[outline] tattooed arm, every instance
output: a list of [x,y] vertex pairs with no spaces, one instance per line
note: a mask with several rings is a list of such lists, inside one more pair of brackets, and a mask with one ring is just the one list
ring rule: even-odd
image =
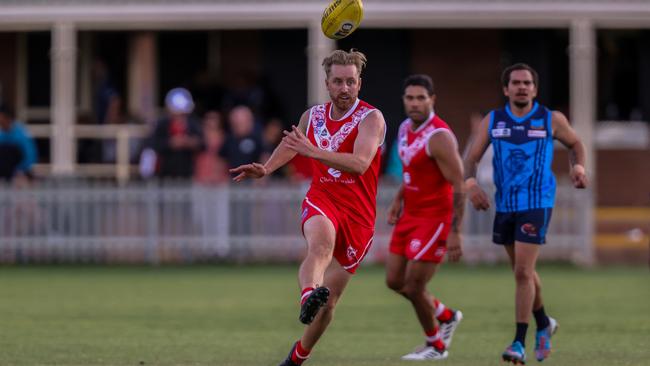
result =
[[462,255],[462,246],[461,227],[463,219],[465,203],[465,194],[463,188],[463,166],[456,140],[452,133],[442,133],[433,134],[428,142],[429,153],[431,158],[435,159],[443,175],[453,185],[453,209],[451,230],[447,240],[448,252],[449,259],[454,262],[459,260]]

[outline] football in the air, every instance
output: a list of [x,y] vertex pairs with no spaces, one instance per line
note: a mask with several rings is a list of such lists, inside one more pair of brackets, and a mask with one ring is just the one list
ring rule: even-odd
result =
[[363,5],[361,0],[332,0],[324,11],[321,20],[321,27],[325,36],[332,39],[342,39],[349,35],[358,28],[363,18]]

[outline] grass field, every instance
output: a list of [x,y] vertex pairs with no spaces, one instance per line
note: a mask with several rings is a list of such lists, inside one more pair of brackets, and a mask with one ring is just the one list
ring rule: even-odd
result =
[[[277,366],[302,331],[298,321],[296,266],[215,266],[150,268],[146,267],[0,267],[0,365],[184,365]],[[555,339],[555,351],[545,365],[650,365],[650,276],[647,268],[618,268],[582,270],[567,266],[544,266],[539,269],[545,285],[546,308],[562,325]],[[333,324],[306,365],[369,366],[408,365],[398,358],[422,342],[421,333],[409,305],[384,287],[382,267],[364,267],[353,280],[339,307]],[[445,365],[502,365],[498,357],[513,335],[513,280],[506,266],[473,268],[446,265],[430,285],[443,301],[464,311],[465,319],[458,330],[448,359],[437,363]],[[529,364],[537,364],[532,355],[533,330],[528,335]]]

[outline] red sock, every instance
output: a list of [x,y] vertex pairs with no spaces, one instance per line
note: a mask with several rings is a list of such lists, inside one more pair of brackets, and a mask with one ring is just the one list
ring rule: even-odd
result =
[[300,304],[302,305],[312,292],[313,292],[314,288],[312,287],[305,287],[301,292],[301,297]]
[[433,330],[425,331],[427,345],[428,345],[432,346],[438,350],[444,350],[445,346],[441,339],[441,337],[439,333],[439,327],[435,326]]
[[292,362],[293,362],[298,365],[300,365],[309,358],[311,350],[307,350],[303,348],[300,339],[296,344],[292,353],[291,358]]
[[454,313],[437,299],[434,298],[435,314],[436,319],[441,322],[446,322],[450,320],[454,317]]

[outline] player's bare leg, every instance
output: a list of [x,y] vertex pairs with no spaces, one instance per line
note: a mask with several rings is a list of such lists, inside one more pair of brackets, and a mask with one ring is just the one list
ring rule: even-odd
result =
[[436,271],[437,265],[429,262],[408,261],[403,257],[390,252],[387,262],[387,273],[386,282],[388,287],[408,299],[412,304],[426,336],[426,344],[401,358],[408,360],[442,359],[447,357],[446,347],[442,341],[435,315],[434,299],[427,291],[426,286]]
[[311,351],[325,331],[333,318],[335,308],[340,298],[352,275],[346,271],[337,263],[333,261],[327,269],[324,278],[323,286],[327,287],[330,291],[330,295],[326,305],[320,310],[314,320],[306,327],[300,340],[295,343],[288,357],[281,365],[288,366],[300,365],[309,358]]
[[330,294],[328,288],[323,285],[324,278],[324,274],[332,259],[336,235],[334,227],[331,221],[324,216],[314,216],[305,222],[303,229],[307,244],[307,255],[300,267],[299,272],[299,283],[302,291],[301,296],[301,307],[299,319],[302,323],[307,324],[311,323],[321,307],[325,305]]
[[408,261],[404,256],[393,254],[395,253],[389,253],[386,263],[386,283],[387,287],[401,295],[403,295],[402,290],[404,286],[406,269]]
[[[533,304],[533,314],[537,324],[537,328],[535,342],[535,352],[537,361],[542,361],[550,355],[551,351],[551,338],[555,333],[559,327],[558,322],[553,318],[546,315],[541,292],[541,281],[537,271],[534,272],[535,290],[535,296]],[[515,256],[514,255],[514,246],[505,246],[514,269]]]
[[537,291],[536,278],[539,279],[536,275],[535,267],[539,251],[539,245],[520,242],[516,241],[513,248],[509,248],[513,251],[511,258],[516,285],[515,296],[515,316],[517,325],[517,329],[514,341],[504,352],[502,355],[503,360],[511,362],[515,364],[525,364],[525,338]]
[[516,322],[528,323],[533,307],[535,296],[535,267],[539,251],[539,245],[519,242],[515,242],[515,257],[514,272],[516,284]]
[[432,305],[431,296],[426,288],[427,283],[431,280],[437,268],[436,264],[429,262],[413,261],[409,261],[407,265],[405,276],[405,284],[401,291],[403,295],[407,297],[411,302],[413,306],[420,323],[424,329],[432,329],[438,325],[434,317],[435,311]]
[[307,242],[307,254],[300,267],[299,272],[299,283],[301,288],[314,287],[323,284],[323,278],[326,270],[332,260],[333,253],[336,235],[335,229],[331,221],[324,216],[317,215],[312,217],[306,221],[303,227],[304,235]]
[[434,310],[433,299],[426,289],[426,285],[435,272],[436,266],[430,263],[422,262],[409,261],[402,256],[390,253],[387,262],[387,273],[386,282],[388,287],[412,302],[423,329],[433,329],[435,325],[434,320]]
[[309,348],[313,347],[321,336],[333,318],[334,310],[343,293],[344,290],[352,276],[349,272],[345,271],[337,262],[332,262],[326,272],[323,285],[330,289],[330,296],[326,305],[321,310],[311,324],[307,326],[301,339],[301,343]]
[[[535,296],[533,304],[533,310],[539,309],[543,306],[542,289],[541,280],[538,274],[535,269],[534,274]],[[505,248],[508,255],[510,261],[511,267],[514,271],[515,257],[515,250],[514,245],[506,245]]]

